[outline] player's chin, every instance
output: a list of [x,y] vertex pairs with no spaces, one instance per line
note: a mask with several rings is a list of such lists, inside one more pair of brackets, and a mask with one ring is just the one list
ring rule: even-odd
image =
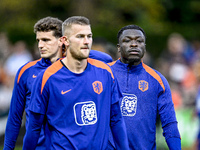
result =
[[41,56],[41,58],[49,58],[49,55],[47,54],[40,54]]
[[87,59],[89,56],[89,54],[87,55],[82,56],[82,59]]
[[82,51],[82,57],[87,57],[85,58],[89,57],[89,52],[91,51],[87,50],[83,50],[85,51]]
[[141,58],[140,57],[135,55],[132,55],[127,58],[132,61],[136,61],[136,62],[140,60]]
[[136,63],[141,61],[141,58],[139,57],[130,57],[132,58],[128,58],[128,61],[132,63]]
[[78,56],[77,59],[80,60],[87,59],[89,56],[89,54],[82,54]]

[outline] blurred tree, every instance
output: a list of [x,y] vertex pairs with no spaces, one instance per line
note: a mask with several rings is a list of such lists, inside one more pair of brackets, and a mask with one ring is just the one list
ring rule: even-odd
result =
[[91,21],[94,37],[103,37],[107,40],[115,44],[116,44],[117,40],[116,36],[119,29],[123,26],[130,24],[136,24],[142,27],[147,32],[147,48],[156,58],[159,54],[162,51],[166,42],[167,36],[172,32],[178,32],[187,38],[200,37],[200,32],[198,29],[200,23],[198,19],[200,16],[200,0],[184,0],[180,1],[174,0],[136,0],[132,1],[128,0],[94,0],[72,0],[74,1],[66,0],[17,0],[0,0],[0,32],[6,32],[12,42],[19,40],[25,40],[31,48],[35,42],[35,36],[33,32],[33,26],[36,21],[42,17],[51,16],[64,20],[68,17],[74,15],[82,15],[88,17]]
[[27,0],[1,0],[0,3],[0,32],[6,32],[10,41],[14,43],[19,40],[25,40],[30,48],[31,50],[31,46],[33,49],[33,46],[36,40],[35,39],[35,35],[33,31],[33,27],[37,20],[38,20],[44,17],[49,16],[58,17],[60,20],[60,16],[66,15],[69,12],[67,11],[69,0],[65,0],[64,2],[61,0]]

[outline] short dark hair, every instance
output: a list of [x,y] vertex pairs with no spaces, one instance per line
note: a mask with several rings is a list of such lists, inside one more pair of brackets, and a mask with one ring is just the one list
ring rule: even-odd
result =
[[62,37],[62,25],[63,21],[60,20],[60,19],[52,17],[46,17],[44,18],[43,18],[36,22],[38,23],[35,23],[34,28],[34,33],[42,31],[43,32],[54,31],[54,36],[57,37]]
[[143,34],[146,39],[146,35],[144,30],[140,27],[136,25],[128,25],[123,27],[119,30],[119,31],[117,35],[118,43],[119,41],[119,39],[124,30],[133,29],[140,30]]

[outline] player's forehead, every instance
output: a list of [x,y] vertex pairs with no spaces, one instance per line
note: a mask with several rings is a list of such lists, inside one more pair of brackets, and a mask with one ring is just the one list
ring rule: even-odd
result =
[[83,25],[75,24],[71,26],[71,35],[92,35],[92,33],[90,25]]
[[36,39],[48,38],[52,38],[56,36],[54,36],[54,31],[37,31],[36,34]]
[[121,39],[128,37],[139,37],[144,38],[144,35],[142,31],[135,29],[126,29],[128,30],[124,30],[121,35]]

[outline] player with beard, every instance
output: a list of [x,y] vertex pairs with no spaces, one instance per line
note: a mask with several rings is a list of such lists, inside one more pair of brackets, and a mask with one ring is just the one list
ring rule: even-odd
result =
[[92,44],[92,33],[90,23],[87,18],[80,16],[74,16],[65,20],[62,27],[63,35],[61,40],[65,45],[67,49],[66,57],[56,62],[40,74],[34,82],[34,87],[31,97],[31,103],[29,108],[30,116],[28,128],[25,137],[23,148],[25,150],[30,150],[35,149],[41,128],[45,120],[47,120],[47,127],[49,131],[48,137],[50,141],[46,148],[51,149],[74,149],[103,150],[107,148],[109,136],[109,128],[111,128],[115,143],[117,149],[128,149],[128,141],[123,118],[121,112],[120,113],[119,100],[122,95],[118,85],[118,83],[110,67],[106,63],[94,59],[88,58]]

